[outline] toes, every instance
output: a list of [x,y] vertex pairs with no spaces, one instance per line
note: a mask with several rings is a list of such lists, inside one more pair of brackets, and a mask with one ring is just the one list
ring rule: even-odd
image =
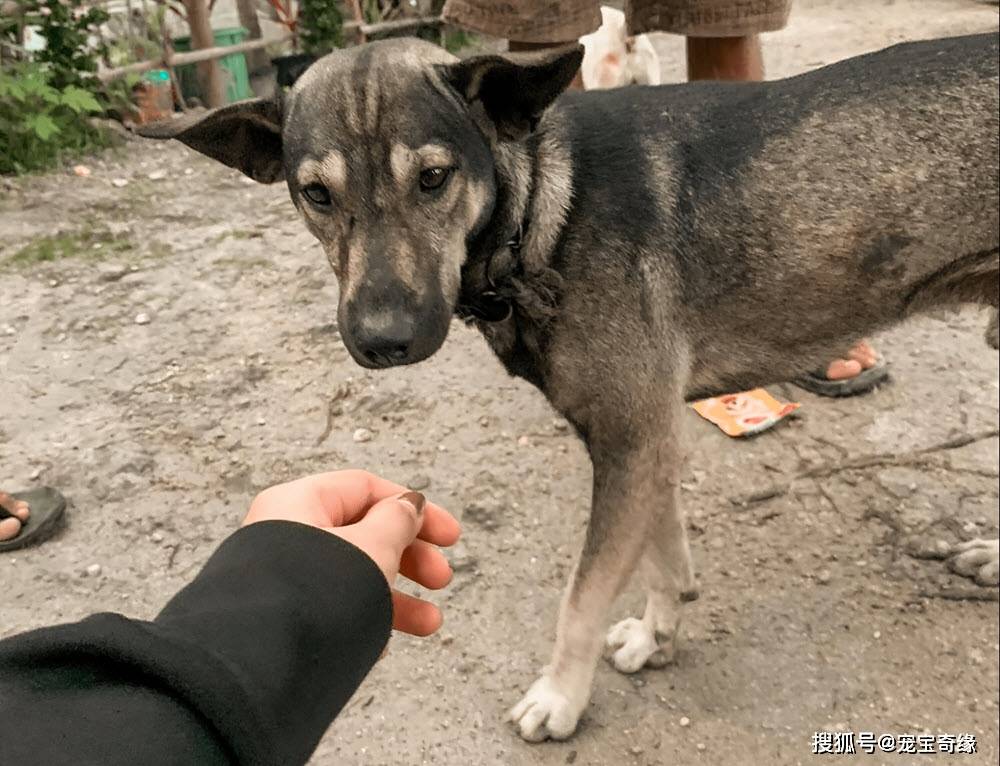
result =
[[954,546],[955,555],[948,561],[949,569],[961,575],[974,578],[977,583],[984,586],[994,586],[1000,584],[1000,542],[993,540],[987,540],[975,539]]
[[975,581],[981,586],[988,587],[993,587],[1000,586],[1000,560],[994,559],[983,566],[979,569],[975,577]]
[[6,492],[0,492],[0,506],[9,513],[12,514],[23,522],[27,520],[29,513],[29,504],[21,500],[17,500]]
[[606,644],[611,664],[620,672],[630,674],[637,672],[644,667],[661,668],[673,660],[673,645],[668,636],[661,644],[653,630],[642,621],[635,618],[628,618],[613,626],[608,632]]
[[847,358],[858,362],[864,369],[868,369],[874,366],[878,361],[878,355],[868,342],[862,341],[854,345],[848,353]]
[[540,742],[546,739],[565,739],[572,735],[576,728],[582,708],[572,704],[568,696],[560,691],[550,677],[543,676],[535,682],[521,701],[511,709],[509,719],[517,725],[520,736],[525,740],[531,742]]
[[11,540],[17,536],[21,529],[21,522],[18,518],[8,517],[0,520],[0,542]]
[[827,378],[831,380],[842,380],[855,377],[861,373],[862,369],[861,363],[852,359],[837,359],[830,363],[827,369]]

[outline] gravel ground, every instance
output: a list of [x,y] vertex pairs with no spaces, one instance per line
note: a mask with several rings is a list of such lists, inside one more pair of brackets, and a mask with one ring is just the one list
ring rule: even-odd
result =
[[[976,311],[923,318],[875,339],[893,367],[894,384],[857,401],[823,401],[788,386],[772,392],[804,403],[799,417],[751,441],[732,441],[691,413],[691,453],[683,489],[703,598],[689,608],[677,664],[627,678],[601,664],[591,705],[574,740],[533,746],[522,743],[501,719],[548,657],[562,585],[582,537],[589,501],[589,466],[583,450],[535,389],[506,376],[476,333],[456,323],[445,348],[426,364],[376,374],[353,365],[337,334],[335,280],[281,188],[259,186],[178,146],[136,142],[89,162],[91,177],[60,173],[12,181],[0,194],[0,486],[13,489],[44,482],[61,488],[71,500],[66,528],[43,546],[0,557],[0,636],[104,609],[148,618],[191,577],[264,486],[313,471],[360,465],[425,491],[464,519],[465,538],[453,555],[456,580],[440,597],[447,623],[438,637],[422,641],[400,635],[316,751],[314,764],[504,764],[809,764],[813,731],[838,729],[882,733],[974,733],[978,755],[843,757],[837,763],[997,763],[998,749],[998,616],[995,590],[979,590],[935,561],[911,556],[939,542],[998,535],[998,361],[981,339],[987,318]],[[798,1],[789,28],[764,40],[769,76],[780,77],[905,39],[997,29],[996,5],[959,0],[854,3]],[[680,41],[657,37],[669,79],[682,77]],[[744,509],[728,499],[777,485],[788,491]],[[640,609],[642,593],[632,587],[614,608],[615,620]],[[815,465],[826,467],[819,479],[793,479]]]

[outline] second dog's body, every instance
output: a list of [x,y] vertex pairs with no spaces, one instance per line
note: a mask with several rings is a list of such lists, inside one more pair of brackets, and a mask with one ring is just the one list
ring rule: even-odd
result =
[[[611,602],[640,561],[649,590],[645,617],[617,624],[608,636],[614,665],[626,673],[670,660],[682,602],[697,596],[677,493],[680,465],[679,422],[684,400],[789,379],[840,353],[854,340],[930,306],[969,302],[998,306],[998,48],[996,34],[904,45],[783,81],[763,84],[662,86],[567,95],[545,110],[579,67],[579,51],[528,62],[486,57],[459,62],[426,43],[390,42],[332,54],[307,72],[284,105],[250,101],[162,131],[263,181],[287,180],[295,203],[326,250],[341,283],[340,328],[351,354],[366,367],[383,367],[425,359],[442,344],[453,311],[477,323],[508,370],[535,383],[585,439],[594,465],[593,510],[584,545],[562,606],[553,661],[512,713],[524,738],[567,737],[586,704]],[[986,548],[987,578],[996,577],[996,553]]]

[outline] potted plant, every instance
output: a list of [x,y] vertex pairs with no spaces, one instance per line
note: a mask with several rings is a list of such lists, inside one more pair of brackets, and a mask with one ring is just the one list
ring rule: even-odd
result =
[[290,87],[317,58],[342,45],[343,18],[336,0],[269,0],[278,20],[292,35],[292,52],[272,59],[276,72],[276,79],[279,87]]

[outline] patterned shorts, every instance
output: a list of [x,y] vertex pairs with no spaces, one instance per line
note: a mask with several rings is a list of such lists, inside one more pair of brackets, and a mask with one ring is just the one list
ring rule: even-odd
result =
[[[527,43],[555,43],[572,41],[597,29],[601,25],[600,3],[591,0],[447,0],[443,10],[445,20],[456,26],[490,36]],[[625,0],[625,10],[630,35],[658,31],[694,37],[724,37],[741,36],[778,30],[786,25],[792,0]]]

